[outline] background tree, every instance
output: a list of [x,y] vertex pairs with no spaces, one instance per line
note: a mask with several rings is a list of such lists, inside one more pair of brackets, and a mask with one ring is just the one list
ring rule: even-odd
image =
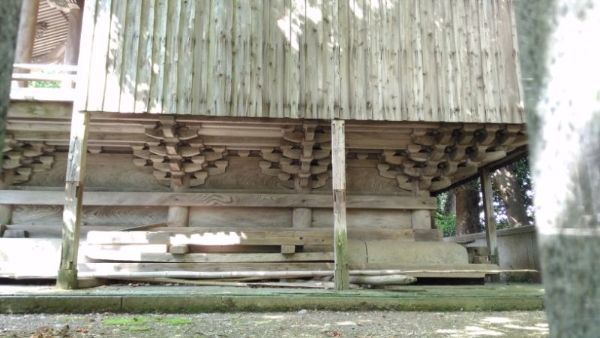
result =
[[529,214],[532,203],[530,196],[532,187],[530,181],[530,172],[527,160],[525,158],[497,170],[493,174],[493,185],[495,201],[496,222],[500,228],[504,227],[513,227],[531,224],[531,220]]
[[456,235],[461,235],[480,232],[482,231],[480,220],[480,213],[479,202],[480,188],[477,179],[476,179],[456,188],[454,192],[456,202]]

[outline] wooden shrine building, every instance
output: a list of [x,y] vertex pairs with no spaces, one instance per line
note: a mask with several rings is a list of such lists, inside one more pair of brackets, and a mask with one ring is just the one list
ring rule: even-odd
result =
[[[380,0],[376,1],[264,0],[199,1],[181,0],[86,0],[81,24],[73,14],[84,1],[31,0],[40,9],[28,27],[38,31],[34,38],[18,40],[41,56],[16,65],[7,129],[8,136],[0,197],[0,224],[5,223],[4,233],[27,235],[22,241],[44,238],[57,244],[62,232],[62,254],[58,276],[58,250],[40,275],[58,279],[62,287],[75,287],[77,276],[107,278],[257,278],[256,271],[271,279],[334,276],[336,288],[346,289],[354,271],[394,269],[415,277],[482,277],[491,264],[470,265],[465,247],[442,241],[431,217],[437,206],[432,194],[483,173],[483,187],[490,191],[488,169],[522,151],[526,144],[513,0]],[[0,263],[0,277],[31,278],[31,272],[18,273],[19,264]],[[78,66],[39,64],[67,60],[78,45]],[[494,225],[487,226],[490,257],[494,259]],[[69,18],[61,31],[46,17]],[[33,81],[57,84],[56,88],[35,88]],[[45,21],[50,22],[47,35],[39,32]],[[81,30],[79,45],[70,38]],[[490,195],[485,200],[490,219]]]

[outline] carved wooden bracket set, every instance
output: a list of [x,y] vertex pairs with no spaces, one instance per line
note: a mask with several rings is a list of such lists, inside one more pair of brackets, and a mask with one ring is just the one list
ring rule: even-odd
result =
[[[384,150],[379,153],[379,163],[375,164],[380,176],[396,180],[399,189],[411,191],[433,191],[445,188],[453,183],[476,173],[480,166],[504,157],[509,152],[527,143],[522,125],[454,124],[428,128],[412,129],[408,143],[395,150]],[[148,140],[144,146],[132,146],[137,166],[152,168],[155,177],[163,183],[175,187],[191,187],[203,185],[209,176],[225,173],[228,164],[226,157],[235,155],[236,151],[229,153],[226,147],[205,146],[197,127],[189,127],[173,120],[163,120],[145,131]],[[282,140],[280,146],[249,151],[237,151],[238,156],[259,157],[258,164],[263,174],[279,178],[286,187],[300,191],[308,191],[325,186],[331,171],[330,132],[315,122],[305,122],[300,125],[282,128]],[[367,153],[356,153],[360,158],[367,159]],[[366,151],[372,153],[377,149]]]
[[288,128],[284,130],[283,139],[283,144],[278,148],[274,148],[262,149],[260,153],[262,159],[259,163],[260,168],[265,175],[276,176],[288,187],[301,191],[319,188],[325,185],[330,175],[331,152],[330,147],[330,134],[325,132],[318,127],[317,123],[304,123],[303,125],[295,128]]
[[507,153],[522,145],[526,144],[527,140],[521,126],[481,125],[449,125],[434,129],[414,130],[407,148],[395,151],[384,151],[381,160],[377,167],[381,176],[396,179],[399,188],[410,191],[427,190],[438,190],[449,186],[454,182],[477,173],[478,167],[485,164],[505,157]]
[[152,167],[154,176],[162,183],[174,187],[191,187],[203,185],[208,176],[224,173],[228,165],[228,161],[223,159],[227,153],[226,147],[206,147],[203,143],[196,130],[172,121],[161,121],[153,128],[147,129],[145,133],[150,140],[143,146],[133,146],[134,164],[140,167]]
[[2,176],[0,180],[7,185],[24,183],[29,180],[33,172],[41,172],[51,169],[54,159],[54,154],[55,148],[42,143],[27,143],[8,138],[5,142],[3,153],[4,159],[2,166]]

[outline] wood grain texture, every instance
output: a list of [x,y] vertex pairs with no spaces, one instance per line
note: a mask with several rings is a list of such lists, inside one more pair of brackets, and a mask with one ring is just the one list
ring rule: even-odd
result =
[[333,204],[334,256],[334,263],[335,267],[334,282],[336,290],[347,290],[349,286],[348,259],[348,238],[346,216],[346,162],[345,139],[345,128],[344,121],[340,120],[332,120],[331,127],[332,132],[331,139],[332,173]]
[[491,171],[484,169],[480,169],[480,176],[482,189],[484,216],[484,221],[487,245],[490,253],[490,260],[494,263],[498,263],[498,244],[496,226],[492,202],[493,200],[493,194],[491,176]]
[[[90,191],[85,194],[83,204],[88,206],[194,206],[211,207],[215,206],[230,207],[267,207],[288,208],[293,207],[316,208],[332,208],[332,199],[330,194],[293,194],[241,193],[184,193],[154,192],[150,194],[146,192],[110,192]],[[347,208],[380,209],[425,209],[434,210],[436,206],[434,198],[424,197],[373,195],[347,195]],[[0,196],[0,204],[21,205],[61,205],[64,201],[64,193],[60,191],[33,191],[3,190]]]
[[144,249],[134,252],[130,251],[124,252],[118,249],[95,248],[97,246],[90,246],[85,249],[86,257],[97,260],[111,261],[150,262],[163,262],[167,263],[172,262],[205,263],[238,263],[283,262],[324,261],[333,261],[333,253],[323,252],[296,253],[291,255],[278,253],[190,253],[183,255],[176,255],[168,253],[162,253],[148,252]]
[[[68,160],[67,164],[63,218],[63,230],[60,265],[57,280],[57,287],[64,289],[72,289],[77,287],[77,265],[80,230],[82,219],[82,207],[87,151],[87,144],[89,121],[89,113],[85,111],[86,98],[85,94],[88,89],[88,75],[89,69],[88,62],[91,58],[90,54],[93,32],[92,27],[88,26],[82,30],[81,41],[82,52],[79,57],[79,63],[81,70],[78,75],[77,95],[73,104],[73,112],[71,120],[71,127]],[[84,22],[92,22],[97,9],[94,2],[88,2],[85,7]]]
[[229,1],[131,0],[124,1],[97,0],[98,11],[95,17],[91,59],[94,77],[89,91],[88,110],[125,113],[142,112],[213,116],[342,119],[366,120],[524,123],[514,29],[513,0],[456,1],[416,0],[376,2],[335,0],[322,2],[313,0]]

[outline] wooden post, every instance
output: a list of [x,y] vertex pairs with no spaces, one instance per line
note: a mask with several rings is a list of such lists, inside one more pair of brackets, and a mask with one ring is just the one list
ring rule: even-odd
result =
[[180,206],[170,206],[168,210],[168,218],[167,222],[168,226],[173,227],[187,227],[189,224],[189,208]]
[[74,111],[72,116],[70,141],[67,167],[65,191],[65,202],[63,214],[63,222],[61,260],[57,282],[58,287],[64,289],[73,289],[77,287],[77,262],[82,212],[82,203],[86,162],[88,128],[89,114],[84,111]]
[[490,254],[490,261],[493,263],[498,264],[498,257],[497,236],[492,203],[492,192],[491,174],[489,170],[483,167],[480,171],[480,175],[482,191],[484,212],[484,220],[487,244]]
[[37,19],[39,4],[39,0],[23,0],[21,9],[17,43],[15,53],[15,61],[18,63],[30,63],[32,56],[36,30]]
[[[168,215],[167,222],[168,226],[173,227],[187,227],[189,224],[189,207],[185,206],[170,206],[168,210]],[[184,192],[188,190],[189,186],[189,180],[186,178],[183,179],[183,185],[179,186],[171,183],[171,190],[174,192]]]
[[292,224],[294,228],[310,228],[312,224],[312,209],[308,208],[294,208],[293,211],[292,220]]
[[[36,28],[39,4],[40,0],[23,0],[22,3],[20,15],[20,21],[18,30],[17,41],[15,52],[15,63],[30,63],[32,59]],[[26,82],[18,81],[18,86],[25,86]]]
[[349,287],[349,271],[347,263],[347,245],[346,208],[346,175],[345,152],[345,129],[343,120],[332,120],[331,128],[332,156],[332,175],[334,230],[334,264],[335,268],[334,277],[334,282],[336,290],[347,290]]
[[63,220],[61,258],[57,281],[57,287],[64,289],[73,289],[78,287],[77,278],[77,270],[78,252],[82,211],[82,203],[86,165],[89,116],[85,106],[87,98],[89,67],[93,29],[93,24],[96,10],[95,1],[87,1],[84,13],[84,21],[89,23],[85,27],[81,37],[85,44],[82,48],[79,56],[76,95],[74,99],[71,127],[65,189],[65,203],[63,213]]
[[[0,225],[5,225],[10,224],[11,220],[12,220],[12,205],[2,204],[0,204]],[[0,193],[2,193],[1,190],[6,188],[6,185],[2,182],[1,175],[2,177],[1,166],[1,162],[0,165]]]
[[[69,30],[67,39],[65,43],[65,47],[64,64],[71,65],[76,65],[78,61],[79,51],[79,45],[81,32],[82,18],[82,8],[70,8],[68,16]],[[79,7],[84,2],[80,0],[76,2]]]

